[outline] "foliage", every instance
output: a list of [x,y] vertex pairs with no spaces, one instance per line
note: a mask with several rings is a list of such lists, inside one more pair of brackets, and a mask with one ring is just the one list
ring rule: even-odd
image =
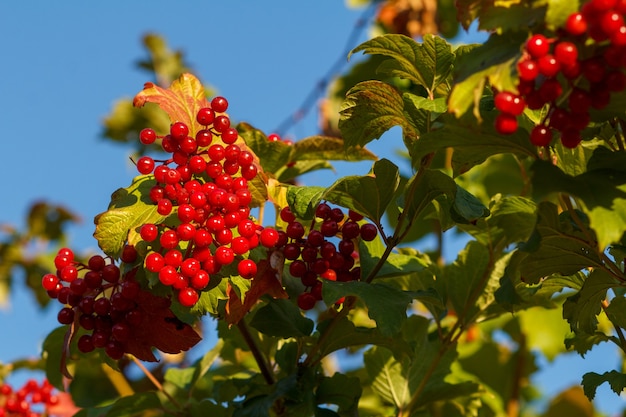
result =
[[[350,219],[340,221],[340,233],[325,236],[339,241],[346,223],[373,224],[378,234],[371,239],[353,237],[356,279],[317,278],[311,286],[290,269],[298,257],[290,259],[278,243],[237,254],[259,267],[251,280],[230,266],[215,272],[193,308],[184,304],[172,289],[161,284],[143,259],[151,251],[139,232],[146,222],[173,229],[182,222],[175,215],[163,214],[149,195],[157,182],[156,173],[141,174],[127,187],[114,192],[107,210],[95,217],[95,237],[106,256],[131,271],[123,257],[125,246],[136,246],[140,259],[131,261],[148,314],[126,355],[120,361],[77,349],[75,330],[54,329],[44,344],[46,377],[59,389],[68,389],[83,416],[183,415],[248,416],[517,416],[597,415],[589,401],[605,381],[617,395],[626,387],[625,369],[603,369],[581,375],[581,387],[571,387],[551,400],[544,413],[532,407],[538,394],[531,382],[540,354],[551,360],[571,349],[583,356],[601,342],[610,342],[626,353],[626,289],[624,232],[626,228],[623,93],[615,92],[608,107],[593,112],[579,147],[557,142],[537,147],[528,139],[534,127],[546,121],[541,109],[524,109],[517,131],[505,136],[498,127],[494,97],[499,91],[516,89],[520,78],[516,66],[525,41],[534,32],[560,37],[564,16],[579,9],[564,1],[456,1],[458,22],[466,28],[476,19],[481,29],[493,31],[485,44],[454,46],[441,36],[422,32],[418,43],[409,20],[397,23],[406,2],[383,2],[377,19],[381,26],[402,33],[387,33],[362,43],[351,52],[367,56],[332,86],[328,99],[338,114],[325,121],[325,132],[290,144],[267,136],[251,125],[239,122],[233,142],[253,153],[258,174],[249,180],[259,228],[286,231],[293,222],[280,214],[284,209],[312,230],[320,230],[319,206],[349,209]],[[145,39],[153,59],[141,66],[155,72],[157,83],[148,83],[133,102],[142,112],[131,111],[128,103],[117,105],[105,123],[105,134],[116,140],[134,139],[136,152],[163,150],[136,140],[142,128],[153,127],[162,143],[173,122],[185,122],[192,135],[207,126],[196,119],[199,110],[210,105],[206,88],[188,70],[180,55],[169,51],[158,37]],[[29,282],[55,267],[52,254],[42,262],[28,260],[19,252],[24,242],[37,237],[62,245],[63,226],[76,218],[64,208],[40,204],[32,209],[26,233],[13,232],[0,244],[1,278],[7,283],[15,265],[24,268]],[[169,354],[184,351],[200,339],[190,326],[206,316],[214,317],[220,341],[194,363],[160,354],[161,362],[148,371],[139,360],[155,360],[156,348]],[[302,185],[297,180],[303,173],[330,168],[330,161],[373,161],[370,172],[342,177],[328,187]],[[441,243],[443,232],[464,234],[468,241],[453,262],[443,260],[441,246],[431,253],[417,251],[416,242],[429,235]],[[373,140],[387,141],[386,132],[397,125],[402,129],[403,155],[396,161],[378,158],[366,148]],[[322,302],[305,309],[299,297],[317,287]],[[132,361],[145,370],[146,378],[130,376]],[[277,212],[275,221],[262,218],[266,205]],[[407,161],[413,170],[403,177],[399,166]],[[441,11],[450,13],[450,2],[440,1]],[[354,369],[339,365],[362,360]]]

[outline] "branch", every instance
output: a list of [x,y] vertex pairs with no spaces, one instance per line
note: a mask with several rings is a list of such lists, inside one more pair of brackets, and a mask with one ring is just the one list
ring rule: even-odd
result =
[[249,347],[259,367],[260,371],[268,385],[272,385],[275,383],[273,374],[265,358],[259,348],[256,342],[249,331],[249,330],[243,319],[236,324],[241,333],[246,343]]

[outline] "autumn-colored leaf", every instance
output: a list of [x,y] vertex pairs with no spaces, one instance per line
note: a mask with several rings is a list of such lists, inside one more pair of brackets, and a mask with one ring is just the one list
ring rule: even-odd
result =
[[58,392],[54,395],[58,398],[58,402],[56,404],[48,406],[47,411],[48,415],[52,417],[70,417],[76,414],[80,409],[74,403],[70,394],[65,392]]
[[196,114],[201,108],[210,106],[206,96],[204,87],[196,77],[188,73],[183,73],[178,80],[175,80],[169,88],[165,89],[153,83],[146,83],[143,90],[134,97],[133,104],[136,107],[141,107],[148,103],[154,103],[167,113],[172,123],[177,121],[185,123],[193,133],[203,127],[196,121]]
[[173,354],[188,350],[199,342],[201,338],[191,326],[179,320],[170,309],[170,299],[156,296],[147,291],[140,291],[135,301],[139,310],[143,314],[141,323],[133,328],[133,336],[125,345],[125,351],[141,360],[153,362],[157,360],[152,351],[153,347],[163,352]]
[[226,308],[226,319],[229,324],[234,324],[240,321],[250,310],[262,296],[266,294],[274,298],[289,298],[277,277],[277,272],[270,264],[268,260],[261,260],[258,264],[258,271],[256,275],[252,280],[250,289],[246,292],[243,304],[235,291],[229,283],[227,294],[229,298]]

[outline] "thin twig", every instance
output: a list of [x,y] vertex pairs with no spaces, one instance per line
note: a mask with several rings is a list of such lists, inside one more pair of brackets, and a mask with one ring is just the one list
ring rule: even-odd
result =
[[133,361],[140,369],[157,389],[159,391],[163,393],[167,397],[169,401],[173,404],[179,409],[181,409],[181,405],[166,391],[162,385],[150,371],[144,366],[142,362],[135,357],[131,355]]
[[249,347],[256,361],[261,373],[268,385],[272,385],[275,383],[273,374],[270,370],[269,366],[265,358],[261,352],[256,342],[252,336],[248,328],[243,319],[237,323],[238,330],[239,329],[246,343]]

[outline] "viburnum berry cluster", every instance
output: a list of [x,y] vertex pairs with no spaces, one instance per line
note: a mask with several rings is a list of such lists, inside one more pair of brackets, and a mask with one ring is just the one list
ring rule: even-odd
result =
[[162,150],[171,154],[170,158],[159,160],[144,155],[137,162],[137,169],[142,174],[153,174],[157,182],[150,191],[150,199],[156,205],[159,215],[174,217],[169,221],[158,224],[148,223],[140,227],[140,236],[148,245],[148,252],[145,258],[145,269],[158,275],[159,282],[175,289],[178,294],[178,300],[183,306],[190,307],[197,303],[200,292],[209,286],[211,275],[215,274],[223,267],[236,262],[239,275],[248,280],[256,275],[258,265],[246,255],[260,243],[269,248],[275,244],[266,237],[273,234],[252,221],[250,217],[251,191],[247,183],[258,175],[254,156],[238,139],[238,131],[230,125],[230,118],[224,113],[228,107],[227,99],[215,96],[208,107],[201,108],[197,113],[196,120],[203,128],[194,133],[183,122],[176,122],[171,125],[169,134],[159,137],[154,130],[147,128],[140,132],[140,141],[148,146],[160,138]]
[[496,130],[502,134],[513,134],[518,128],[517,116],[521,115],[526,107],[532,110],[545,109],[540,122],[531,130],[530,139],[535,146],[547,146],[552,142],[554,131],[558,132],[561,144],[569,148],[575,148],[582,140],[581,131],[590,123],[590,109],[604,109],[610,102],[612,93],[623,91],[626,87],[626,26],[625,22],[626,0],[592,0],[584,4],[580,11],[569,15],[564,25],[553,37],[549,38],[542,34],[533,34],[526,42],[522,58],[517,64],[518,79],[517,92],[501,91],[494,94],[495,106],[500,112],[495,121]]
[[[54,260],[57,270],[56,274],[49,273],[43,276],[42,285],[50,297],[59,301],[64,306],[58,313],[57,318],[60,324],[69,325],[75,323],[77,327],[75,331],[82,329],[86,332],[79,337],[77,345],[79,350],[85,354],[101,347],[108,356],[115,360],[119,359],[127,352],[126,343],[134,333],[134,329],[143,322],[143,313],[136,302],[141,290],[140,284],[135,280],[135,268],[122,274],[119,267],[110,260],[98,255],[91,256],[86,264],[76,261],[73,250],[63,247],[58,252]],[[126,245],[120,258],[123,263],[132,264],[137,260],[137,252],[133,246]]]
[[350,209],[347,217],[339,207],[331,208],[327,203],[320,203],[315,210],[315,218],[310,226],[308,231],[292,212],[289,207],[284,207],[280,212],[280,217],[287,225],[285,231],[278,232],[279,236],[277,246],[283,253],[285,259],[291,261],[289,265],[289,272],[292,276],[300,279],[306,290],[298,296],[297,303],[302,310],[309,310],[313,308],[317,301],[321,300],[322,281],[318,279],[337,281],[351,281],[360,279],[361,271],[359,266],[355,266],[355,259],[358,255],[355,249],[359,238],[369,242],[377,236],[377,228],[371,223],[358,224],[364,217]]
[[45,379],[40,385],[35,379],[30,379],[25,382],[23,386],[16,390],[8,383],[0,384],[0,417],[37,417],[49,415],[49,408],[59,404],[59,398],[54,392],[53,386]]

